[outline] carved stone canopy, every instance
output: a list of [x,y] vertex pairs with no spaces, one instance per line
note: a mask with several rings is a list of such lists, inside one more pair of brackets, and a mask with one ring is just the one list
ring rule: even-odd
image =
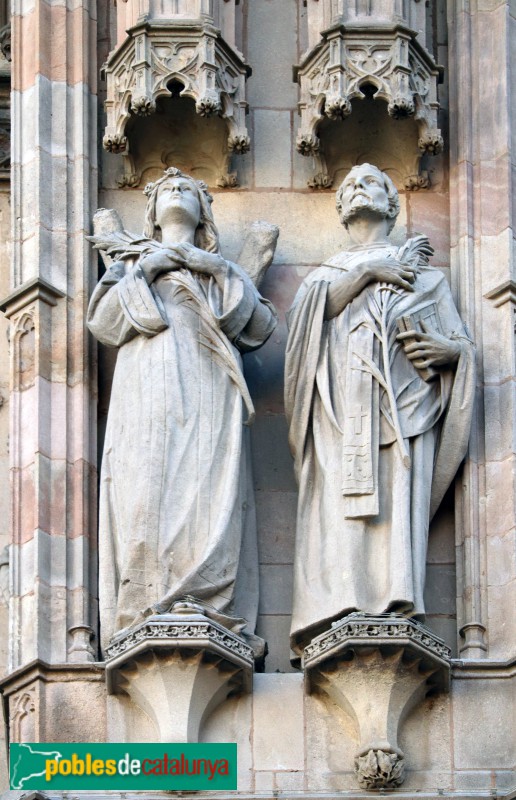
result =
[[304,651],[303,663],[307,693],[316,691],[332,699],[352,720],[359,744],[355,759],[355,773],[360,786],[369,791],[395,788],[403,783],[405,775],[405,756],[398,746],[398,730],[410,710],[431,691],[449,688],[450,651],[443,641],[422,625],[396,614],[372,616],[356,612],[333,624],[331,629],[314,638]]
[[[133,117],[145,117],[155,113],[158,99],[172,96],[172,87],[181,86],[180,97],[193,98],[197,114],[203,117],[219,116],[225,120],[228,131],[227,148],[230,153],[245,153],[249,148],[250,141],[245,124],[247,108],[245,96],[245,81],[251,70],[238,50],[228,43],[235,40],[235,19],[214,11],[219,0],[213,0],[207,4],[207,10],[197,9],[198,15],[193,17],[192,1],[180,0],[170,5],[169,14],[154,13],[152,3],[146,13],[141,13],[142,2],[138,4],[139,16],[129,11],[125,3],[119,3],[119,28],[121,23],[121,14],[125,13],[133,24],[108,58],[103,70],[107,83],[107,97],[105,103],[107,122],[103,143],[104,149],[130,157],[130,133],[126,127]],[[214,24],[217,18],[232,28],[227,36]],[[127,163],[125,171],[132,175],[131,165]]]
[[[324,144],[319,137],[320,124],[324,119],[341,120],[351,114],[353,100],[371,96],[386,103],[388,113],[393,119],[413,118],[417,124],[419,157],[426,153],[434,155],[442,151],[443,143],[437,120],[439,105],[437,99],[437,82],[442,79],[442,71],[422,44],[417,31],[409,27],[410,17],[406,20],[393,5],[392,14],[353,14],[349,10],[330,16],[332,24],[320,32],[319,40],[311,47],[294,69],[294,78],[300,85],[299,111],[301,119],[296,145],[302,155],[315,157],[319,180],[308,185],[328,186],[332,184],[325,162]],[[327,1],[316,2],[308,0],[307,15],[317,15],[319,25],[326,20],[321,15]],[[312,19],[310,40],[314,40],[314,23]]]

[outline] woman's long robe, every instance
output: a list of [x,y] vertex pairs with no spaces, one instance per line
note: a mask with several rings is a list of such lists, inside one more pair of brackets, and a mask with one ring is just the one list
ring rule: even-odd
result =
[[162,274],[149,288],[135,258],[117,261],[102,278],[91,299],[88,317],[89,329],[102,343],[120,348],[113,380],[101,472],[99,538],[99,597],[103,647],[118,632],[143,613],[167,611],[173,601],[190,595],[221,613],[245,617],[253,634],[257,608],[257,593],[255,524],[242,392],[245,388],[239,351],[251,350],[263,344],[276,325],[276,315],[270,304],[262,298],[241,268],[229,263],[223,290],[208,276],[183,269]]
[[[413,292],[380,290],[380,284],[370,284],[338,315],[329,321],[324,319],[328,286],[344,272],[380,256],[397,255],[397,248],[387,244],[343,252],[310,274],[300,288],[290,313],[285,379],[286,409],[290,426],[289,437],[299,487],[291,644],[299,653],[311,638],[329,627],[331,622],[356,609],[372,614],[393,611],[422,615],[427,543],[429,523],[464,456],[470,428],[474,382],[474,352],[455,307],[445,277],[435,268],[420,266]],[[438,378],[425,382],[396,339],[399,317],[421,314],[437,316],[442,333],[461,342],[460,362],[452,369],[440,369]],[[404,463],[396,437],[387,393],[374,373],[384,380],[383,348],[375,331],[380,332],[381,308],[385,301],[390,369],[402,439],[411,464]]]

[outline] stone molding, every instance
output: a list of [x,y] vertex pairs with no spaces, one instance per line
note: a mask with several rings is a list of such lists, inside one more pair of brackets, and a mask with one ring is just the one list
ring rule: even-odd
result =
[[38,300],[45,302],[48,306],[56,306],[59,299],[65,297],[65,293],[55,287],[47,281],[40,277],[36,277],[20,285],[4,299],[0,301],[0,309],[8,319],[30,304]]
[[496,287],[485,294],[484,297],[492,301],[495,307],[499,307],[507,302],[510,302],[514,305],[516,305],[516,283],[511,279],[509,279],[500,284]]
[[516,657],[505,661],[497,661],[486,659],[451,659],[452,680],[504,680],[516,678]]
[[71,663],[51,664],[37,659],[13,671],[0,680],[0,692],[5,700],[13,694],[22,690],[27,690],[37,679],[47,683],[55,682],[60,683],[68,680],[89,682],[93,681],[104,682],[104,676],[105,666],[103,662],[75,664]]
[[186,615],[172,614],[153,615],[130,630],[115,637],[106,649],[106,679],[109,693],[116,691],[114,672],[127,662],[148,651],[167,650],[177,650],[204,651],[221,658],[232,666],[236,666],[243,671],[245,689],[250,690],[254,665],[253,650],[241,638],[214,621],[208,619],[201,614],[184,614]]
[[[304,800],[336,800],[336,798],[342,798],[346,800],[365,800],[372,796],[361,791],[356,793],[317,792],[299,793],[288,791],[273,790],[273,791],[240,792],[231,794],[217,791],[217,800],[243,800],[291,800],[295,797]],[[431,791],[422,790],[409,794],[405,791],[390,791],[384,795],[391,800],[411,800],[415,798],[419,800],[442,800],[442,798],[449,798],[455,800],[473,800],[484,798],[503,800],[516,800],[516,790],[512,789],[505,791],[497,788],[495,796],[492,790],[477,790],[473,791],[459,790],[449,791],[445,790]],[[119,793],[111,791],[109,792],[95,792],[93,800],[142,800],[142,793],[127,792]],[[195,793],[195,800],[213,800],[213,793],[199,791]],[[152,792],[152,800],[170,800],[170,793],[162,792]],[[25,800],[20,798],[15,800]]]
[[[296,143],[298,152],[315,159],[317,175],[309,181],[308,186],[326,188],[332,184],[332,177],[328,173],[323,143],[319,137],[319,126],[325,118],[332,120],[345,119],[352,111],[351,100],[364,98],[368,90],[374,90],[374,98],[386,101],[388,114],[395,119],[411,117],[417,122],[419,154],[439,154],[443,148],[443,141],[437,119],[439,104],[437,98],[437,83],[441,81],[443,72],[420,42],[418,34],[394,15],[392,21],[379,24],[373,19],[364,21],[360,16],[344,25],[339,21],[321,32],[319,42],[304,55],[299,65],[294,67],[294,80],[300,84],[299,110],[301,121]],[[406,180],[407,190],[424,188],[427,181],[411,174]],[[307,13],[320,13],[311,3]]]
[[363,645],[386,646],[393,644],[400,646],[409,646],[422,656],[430,654],[432,658],[442,661],[443,666],[448,666],[451,655],[451,650],[442,639],[421,624],[395,614],[388,614],[372,616],[356,612],[332,624],[331,629],[314,638],[303,652],[303,666],[306,672],[335,655],[339,654],[343,645],[350,647]]
[[[104,693],[104,664],[77,664],[63,663],[52,665],[40,660],[35,660],[12,672],[0,681],[0,689],[4,710],[4,719],[9,731],[10,741],[17,742],[52,741],[66,741],[70,736],[69,732],[63,736],[63,730],[58,726],[54,727],[52,715],[44,712],[45,703],[50,695],[55,697],[56,690],[65,704],[80,692],[86,692],[96,702],[100,683],[100,694]],[[71,723],[75,726],[72,741],[83,740],[85,728],[89,726],[84,718],[79,717]],[[98,727],[98,736],[104,736],[99,714],[103,711],[98,705],[90,708],[90,712],[95,715]]]

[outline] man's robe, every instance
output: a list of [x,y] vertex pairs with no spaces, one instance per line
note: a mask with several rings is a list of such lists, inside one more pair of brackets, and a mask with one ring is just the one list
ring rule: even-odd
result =
[[[290,332],[286,359],[285,388],[290,443],[299,487],[291,644],[299,653],[312,637],[329,627],[331,622],[356,609],[372,614],[393,611],[424,615],[423,593],[429,523],[466,452],[471,419],[474,385],[474,350],[456,310],[446,281],[440,270],[420,265],[413,292],[372,282],[332,320],[324,320],[328,285],[347,271],[380,256],[399,254],[396,246],[376,245],[342,252],[309,275],[300,288],[289,315]],[[410,362],[397,338],[399,319],[411,315],[427,317],[429,326],[462,344],[458,365],[439,369],[435,379],[425,381],[420,371]],[[389,400],[387,370],[395,400],[394,411]],[[388,357],[386,366],[383,341],[388,341]]]
[[116,262],[103,277],[91,299],[88,316],[89,329],[103,344],[119,347],[111,394],[101,473],[99,537],[99,597],[103,647],[107,645],[113,634],[134,622],[142,613],[167,611],[174,601],[191,595],[216,612],[244,617],[253,634],[257,611],[256,538],[251,477],[245,426],[246,414],[242,397],[246,392],[239,352],[261,347],[276,325],[276,314],[239,267],[229,263],[223,290],[208,276],[182,269],[163,274],[149,288],[134,256]]

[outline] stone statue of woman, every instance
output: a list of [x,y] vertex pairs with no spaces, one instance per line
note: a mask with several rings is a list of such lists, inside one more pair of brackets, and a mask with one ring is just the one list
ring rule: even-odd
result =
[[268,339],[276,324],[275,310],[260,294],[244,269],[222,258],[206,185],[171,167],[159,180],[144,189],[148,197],[143,237],[133,237],[121,228],[90,238],[114,259],[92,295],[87,323],[94,336],[105,345],[119,348],[111,395],[101,474],[99,539],[100,561],[99,597],[103,647],[114,635],[149,614],[168,612],[176,601],[193,600],[233,631],[253,634],[257,610],[257,568],[254,507],[244,424],[254,412],[242,372],[240,353],[258,348]]

